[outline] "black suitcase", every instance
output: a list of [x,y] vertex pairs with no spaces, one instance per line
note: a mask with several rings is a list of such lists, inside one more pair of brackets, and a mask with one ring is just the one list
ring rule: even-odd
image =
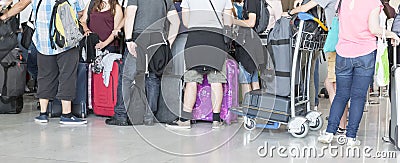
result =
[[0,114],[17,114],[21,112],[23,108],[23,97],[25,85],[26,77],[26,68],[27,70],[26,64],[21,61],[20,52],[16,49],[11,50],[0,62],[1,66],[0,71]]
[[[72,101],[72,114],[78,117],[83,118],[87,117],[87,99],[88,87],[87,83],[88,79],[88,63],[79,63],[78,67],[77,76],[78,74],[77,83],[77,88],[76,97],[74,101]],[[61,116],[62,112],[62,108],[61,101],[57,99],[53,99],[55,100],[49,102],[48,108],[47,112],[49,113],[49,117],[57,117]]]
[[[290,103],[290,97],[284,97],[272,95],[262,90],[255,90],[245,94],[245,97],[242,105],[244,113],[251,116],[258,117],[272,121],[283,122],[288,123],[291,114]],[[301,106],[296,106],[296,115],[305,115],[305,107],[300,105]]]
[[0,97],[0,114],[18,114],[22,111],[24,103],[23,102],[23,97],[21,96],[17,96],[19,97],[14,97],[10,98],[6,97]]

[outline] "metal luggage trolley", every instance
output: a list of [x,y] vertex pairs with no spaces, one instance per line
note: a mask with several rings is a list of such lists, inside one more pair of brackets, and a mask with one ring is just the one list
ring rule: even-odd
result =
[[[255,90],[259,92],[258,96],[263,96],[265,99],[257,99],[257,104],[262,103],[273,108],[257,107],[246,105],[242,105],[237,108],[229,108],[235,114],[242,115],[244,118],[244,128],[250,131],[256,128],[277,129],[283,124],[287,125],[288,132],[294,136],[299,138],[304,137],[308,134],[309,130],[315,131],[321,129],[323,125],[323,120],[320,112],[314,111],[311,110],[309,93],[310,77],[312,57],[316,51],[322,50],[326,38],[326,34],[318,34],[304,31],[304,25],[306,20],[311,20],[316,21],[323,30],[327,31],[327,29],[320,20],[307,13],[299,13],[298,17],[300,21],[297,32],[293,36],[291,40],[294,49],[293,60],[291,71],[290,86],[290,95],[287,97],[280,97],[264,93],[260,90]],[[304,56],[306,60],[305,70],[301,72],[299,64]],[[255,118],[265,120],[269,123],[266,124],[257,124]],[[249,103],[253,103],[253,99],[251,99]],[[295,83],[302,83],[298,85]],[[298,76],[303,76],[303,78]]]

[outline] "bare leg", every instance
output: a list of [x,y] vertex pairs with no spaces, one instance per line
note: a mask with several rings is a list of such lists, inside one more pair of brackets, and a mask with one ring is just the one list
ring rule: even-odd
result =
[[45,113],[47,110],[48,105],[49,101],[48,99],[39,99],[39,101],[41,109],[41,113]]
[[242,90],[242,97],[244,101],[245,95],[246,93],[251,91],[252,89],[250,84],[241,84]]
[[[329,82],[327,78],[325,81],[325,86],[328,92],[330,101],[332,103],[336,94],[336,83],[332,82]],[[342,116],[339,127],[343,129],[346,129],[347,120],[348,110],[348,105],[346,105],[343,116]]]
[[211,83],[212,98],[211,96],[211,98],[213,106],[213,113],[220,113],[222,103],[223,95],[223,88],[221,83]]
[[259,82],[253,82],[251,83],[252,87],[252,90],[256,90],[260,89],[260,87]]
[[67,114],[71,113],[72,102],[71,101],[67,101],[63,100],[61,101],[62,103],[62,114]]
[[195,104],[197,95],[197,83],[195,82],[187,82],[186,85],[184,95],[184,106],[183,110],[186,112],[191,113]]

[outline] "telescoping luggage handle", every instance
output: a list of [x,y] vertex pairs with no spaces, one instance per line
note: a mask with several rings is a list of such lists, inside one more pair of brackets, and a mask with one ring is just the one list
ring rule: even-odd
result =
[[393,65],[392,70],[396,69],[398,67],[397,64],[398,64],[397,61],[397,46],[398,42],[396,39],[395,44],[393,47]]

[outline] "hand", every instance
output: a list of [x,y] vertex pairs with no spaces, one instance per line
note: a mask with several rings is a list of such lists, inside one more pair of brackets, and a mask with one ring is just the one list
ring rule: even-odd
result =
[[100,50],[107,46],[108,45],[103,42],[101,41],[95,45],[95,48]]
[[129,53],[135,57],[137,57],[137,53],[136,50],[137,44],[134,42],[127,42],[127,44],[126,42],[127,48],[129,52]]
[[391,42],[393,46],[398,46],[400,42],[400,38],[396,35],[397,36],[393,38],[392,37]]
[[112,33],[115,37],[117,37],[119,32],[121,32],[121,30],[113,30]]
[[287,13],[289,12],[283,12],[281,16],[284,17],[289,17],[291,16]]
[[295,0],[294,2],[294,6],[293,7],[295,8],[299,6],[303,3],[303,0]]
[[84,36],[89,36],[90,33],[93,33],[89,30],[86,30],[84,34]]

